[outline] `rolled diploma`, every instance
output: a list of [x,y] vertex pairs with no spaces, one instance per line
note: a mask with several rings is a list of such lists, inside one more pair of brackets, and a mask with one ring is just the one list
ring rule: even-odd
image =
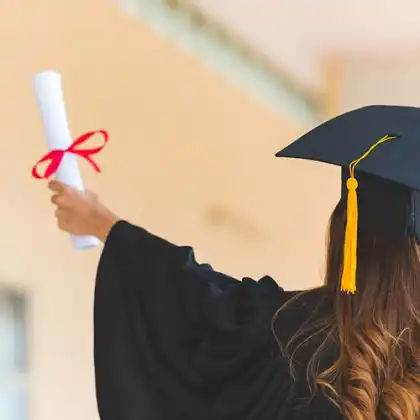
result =
[[[61,75],[54,71],[45,71],[35,75],[34,81],[35,93],[37,102],[40,112],[46,139],[49,150],[65,150],[71,145],[72,139],[67,118],[66,111],[61,83]],[[81,191],[85,191],[77,160],[75,155],[70,153],[66,153],[56,173],[57,180]],[[72,236],[71,238],[75,248],[79,250],[92,248],[99,245],[99,240],[92,236]]]

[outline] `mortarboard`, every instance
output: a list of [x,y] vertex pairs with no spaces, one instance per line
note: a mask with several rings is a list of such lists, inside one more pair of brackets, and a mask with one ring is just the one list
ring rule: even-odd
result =
[[276,154],[277,157],[296,158],[316,161],[342,166],[342,199],[347,201],[347,220],[341,290],[353,294],[356,290],[357,240],[358,233],[365,233],[397,240],[408,237],[413,237],[420,242],[420,108],[403,106],[373,105],[351,111],[330,120],[315,128]]

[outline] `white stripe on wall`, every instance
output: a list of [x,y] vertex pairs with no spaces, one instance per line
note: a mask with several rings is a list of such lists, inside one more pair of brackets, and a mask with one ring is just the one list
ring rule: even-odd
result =
[[250,91],[256,99],[262,101],[281,115],[289,117],[307,126],[311,126],[319,122],[319,106],[311,100],[308,94],[292,85],[288,80],[269,68],[266,63],[244,52],[232,41],[223,36],[216,26],[201,21],[197,22],[196,17],[192,11],[182,6],[170,6],[166,0],[117,0],[124,10],[147,23],[160,35],[170,39],[183,50],[198,57],[204,65],[222,73],[228,77],[230,81]]

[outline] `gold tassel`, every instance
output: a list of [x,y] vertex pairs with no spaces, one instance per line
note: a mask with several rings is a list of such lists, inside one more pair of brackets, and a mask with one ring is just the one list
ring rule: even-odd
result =
[[356,293],[357,254],[358,226],[358,202],[357,191],[358,183],[355,177],[355,167],[364,159],[378,146],[386,141],[395,139],[398,137],[386,135],[376,143],[365,153],[360,158],[350,163],[349,168],[350,176],[346,184],[348,190],[347,207],[347,220],[343,256],[343,268],[341,282],[341,291],[352,294]]
[[356,290],[357,253],[357,240],[358,236],[357,232],[358,224],[358,210],[357,191],[358,183],[356,179],[351,175],[346,184],[348,189],[347,208],[347,222],[345,235],[344,252],[344,260],[341,284],[341,291],[354,294]]

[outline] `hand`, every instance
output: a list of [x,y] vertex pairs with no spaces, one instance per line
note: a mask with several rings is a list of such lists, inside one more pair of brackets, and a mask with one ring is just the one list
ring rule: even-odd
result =
[[115,215],[102,204],[101,204],[96,195],[91,192],[81,192],[57,181],[50,181],[49,188],[54,193],[50,201],[58,207],[55,213],[57,219],[58,227],[62,230],[74,235],[92,235],[104,242],[107,237],[109,232],[118,219]]

